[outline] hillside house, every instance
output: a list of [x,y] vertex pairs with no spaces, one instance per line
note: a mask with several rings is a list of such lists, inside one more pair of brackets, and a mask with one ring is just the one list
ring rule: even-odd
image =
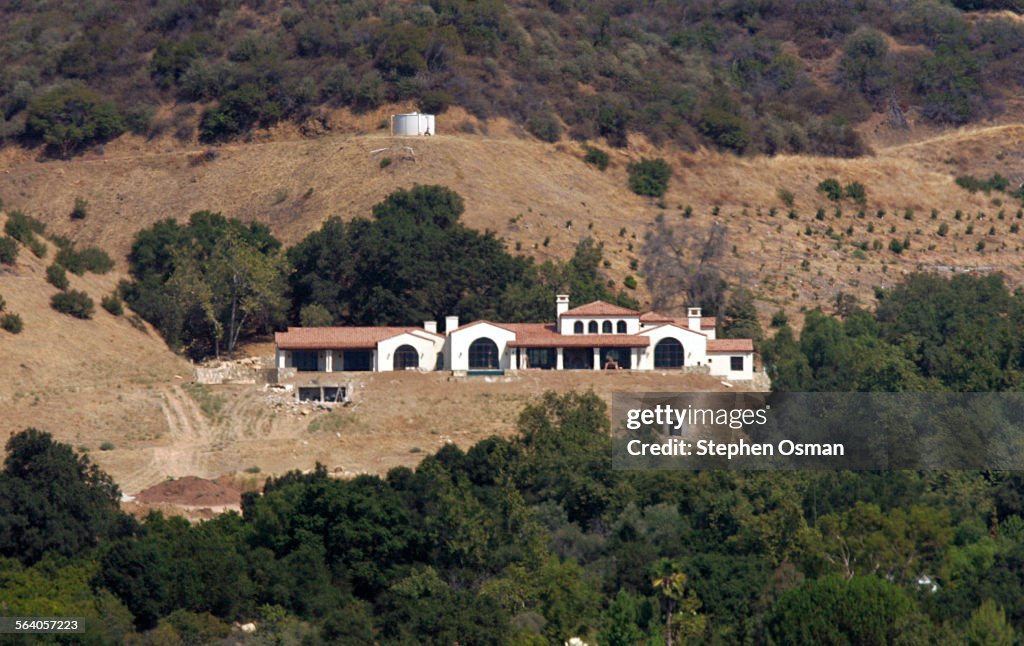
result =
[[521,370],[594,370],[611,369],[644,370],[703,369],[716,376],[732,380],[753,379],[754,351],[751,339],[716,339],[714,317],[703,317],[700,308],[688,308],[687,318],[675,318],[652,312],[643,313],[601,301],[570,308],[568,295],[557,295],[555,323],[502,323],[480,320],[459,326],[458,316],[446,317],[444,335],[438,332],[436,321],[426,321],[422,327],[292,327],[275,335],[277,367],[316,372],[418,370],[452,370],[476,375]]

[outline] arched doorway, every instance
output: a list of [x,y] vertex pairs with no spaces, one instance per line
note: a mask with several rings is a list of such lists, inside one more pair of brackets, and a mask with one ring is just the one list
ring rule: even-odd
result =
[[682,345],[677,339],[671,338],[666,338],[658,342],[654,351],[654,364],[655,368],[681,368],[684,364],[684,350]]
[[415,369],[419,367],[419,353],[413,346],[407,344],[397,347],[393,355],[393,370],[398,370]]
[[469,368],[474,370],[485,369],[499,369],[499,357],[497,345],[494,341],[485,337],[474,340],[469,347]]

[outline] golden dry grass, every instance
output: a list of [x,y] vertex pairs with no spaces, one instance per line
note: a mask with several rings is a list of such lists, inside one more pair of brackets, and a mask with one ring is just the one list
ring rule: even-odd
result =
[[[261,476],[312,467],[319,460],[336,474],[383,473],[394,466],[412,466],[448,441],[466,447],[492,434],[510,435],[522,406],[545,390],[593,389],[607,399],[614,390],[723,390],[719,380],[702,376],[654,373],[637,375],[598,372],[522,374],[512,378],[452,380],[445,374],[392,373],[350,375],[356,384],[355,405],[331,412],[276,406],[261,386],[212,386],[205,397],[190,393],[191,365],[170,351],[152,328],[141,331],[98,307],[92,320],[79,320],[52,310],[48,301],[57,290],[45,282],[45,269],[55,252],[51,245],[42,260],[23,248],[14,267],[0,266],[0,293],[6,301],[6,311],[19,312],[26,326],[19,336],[0,331],[0,441],[30,425],[52,433],[59,440],[88,451],[95,461],[112,475],[125,492],[135,493],[169,477],[194,476],[213,478],[259,466]],[[71,288],[85,290],[97,301],[112,290],[123,274],[70,276]],[[224,402],[220,410],[204,411],[201,401],[211,396]],[[258,355],[273,351],[265,344],[247,348]],[[115,445],[111,451],[100,448],[106,441]]]
[[[605,243],[613,277],[620,282],[639,258],[644,234],[657,215],[698,230],[709,227],[712,207],[721,208],[719,219],[729,227],[729,255],[722,264],[734,283],[758,281],[763,316],[780,305],[794,311],[829,302],[842,290],[868,298],[874,285],[889,285],[907,271],[937,266],[998,268],[1018,279],[1019,236],[1008,235],[1009,221],[998,222],[982,253],[974,252],[977,238],[1002,207],[1012,219],[1017,205],[994,206],[992,196],[967,193],[953,183],[957,174],[987,175],[998,170],[1010,175],[1024,157],[1020,124],[1001,125],[927,134],[929,138],[880,148],[874,156],[848,160],[807,156],[741,157],[706,151],[691,153],[654,147],[638,138],[625,150],[611,150],[611,166],[603,173],[581,162],[582,149],[574,143],[547,144],[516,135],[514,127],[501,123],[487,125],[490,135],[457,133],[455,126],[470,119],[458,113],[441,116],[439,137],[393,138],[373,128],[384,113],[357,119],[338,114],[331,134],[311,139],[301,138],[294,127],[263,135],[264,142],[219,146],[216,160],[196,165],[193,160],[203,149],[127,137],[108,146],[104,156],[38,163],[27,153],[7,150],[0,159],[0,195],[10,204],[42,218],[55,231],[79,241],[100,244],[123,260],[135,231],[165,217],[182,219],[195,210],[210,209],[240,218],[265,222],[287,243],[295,243],[331,215],[363,216],[389,192],[416,184],[439,183],[457,190],[467,201],[466,224],[496,231],[511,248],[540,258],[567,257],[580,237],[592,235]],[[625,190],[627,163],[645,156],[664,156],[677,170],[662,208]],[[833,219],[829,202],[814,188],[825,177],[864,183],[869,193],[868,218],[856,219],[854,206],[845,202],[841,219]],[[837,233],[852,225],[851,241],[887,242],[910,236],[912,249],[899,256],[883,250],[858,259],[849,244],[834,250],[834,242],[823,235],[829,226]],[[974,218],[982,211],[988,219],[969,238],[951,217],[957,208]],[[799,220],[788,220],[778,197],[779,188],[794,193]],[[67,217],[76,196],[89,200],[89,217],[82,222]],[[940,221],[948,222],[952,233],[944,239],[934,235]],[[812,219],[819,206],[830,210],[824,223]],[[683,222],[680,210],[688,204],[697,216]],[[907,207],[915,211],[913,222],[901,218]],[[927,220],[932,207],[941,211],[938,221]],[[880,207],[888,213],[881,221],[872,217]],[[381,170],[382,157],[391,157],[393,164]],[[780,216],[768,218],[770,207],[780,208]],[[813,236],[803,236],[809,223]]]
[[[657,148],[638,138],[626,150],[610,150],[611,166],[603,173],[582,163],[582,149],[574,143],[544,144],[520,135],[514,125],[487,123],[487,135],[456,132],[456,126],[473,120],[457,111],[439,118],[440,136],[397,140],[374,129],[382,114],[354,118],[338,113],[330,133],[306,140],[292,126],[262,134],[258,143],[217,146],[217,159],[200,165],[191,161],[205,149],[126,137],[107,146],[105,155],[39,163],[28,150],[0,150],[0,195],[7,204],[43,219],[54,232],[108,249],[121,263],[109,276],[71,277],[73,287],[86,290],[98,301],[124,275],[125,255],[136,231],[164,217],[184,218],[199,208],[266,223],[287,243],[295,243],[331,215],[368,215],[371,206],[395,189],[434,182],[452,187],[467,199],[466,224],[496,231],[510,247],[541,258],[567,258],[578,239],[589,234],[605,243],[613,277],[621,282],[657,215],[675,225],[703,232],[717,218],[729,231],[723,270],[732,281],[754,287],[763,317],[782,307],[798,325],[801,307],[828,306],[841,290],[869,300],[875,287],[891,285],[907,272],[923,269],[1004,271],[1014,286],[1021,285],[1021,233],[1008,233],[1018,208],[1008,196],[970,194],[954,184],[956,174],[1016,176],[1024,166],[1024,125],[1005,123],[959,130],[874,137],[876,155],[852,160],[797,156],[739,158],[707,151],[693,153]],[[263,474],[308,467],[317,460],[343,472],[381,472],[396,465],[411,464],[449,439],[463,446],[492,433],[508,433],[523,402],[543,390],[595,385],[603,394],[624,383],[606,375],[538,375],[503,384],[448,382],[436,375],[366,375],[359,405],[341,412],[308,416],[273,411],[261,391],[239,386],[219,388],[227,404],[218,419],[209,420],[182,386],[190,377],[190,365],[169,351],[154,332],[144,333],[98,309],[94,321],[77,321],[48,308],[54,289],[44,282],[45,264],[24,251],[14,270],[0,269],[0,293],[25,320],[26,330],[16,337],[0,332],[0,430],[9,433],[34,424],[75,445],[84,445],[131,493],[171,475],[215,476],[259,465]],[[625,189],[628,162],[644,157],[665,156],[677,169],[662,207]],[[865,184],[869,197],[864,219],[846,202],[838,219],[815,187],[826,176]],[[716,388],[717,380],[674,383],[646,375],[626,381],[629,388]],[[780,187],[793,192],[799,219],[790,220],[777,195]],[[89,200],[89,216],[82,222],[67,217],[77,196]],[[898,256],[887,249],[890,239],[911,238],[912,248]],[[877,240],[884,248],[861,252],[848,243]],[[402,145],[414,148],[415,160],[403,159]],[[113,441],[114,451],[97,451],[102,441]],[[941,222],[950,228],[945,238],[935,234]],[[813,218],[818,207],[826,207],[825,221]],[[380,157],[390,156],[394,163],[381,170]],[[682,218],[687,204],[695,210],[693,219]]]

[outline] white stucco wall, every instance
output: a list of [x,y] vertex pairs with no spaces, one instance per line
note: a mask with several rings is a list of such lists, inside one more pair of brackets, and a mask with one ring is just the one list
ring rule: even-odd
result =
[[377,370],[381,372],[394,371],[394,353],[400,346],[409,345],[416,349],[419,354],[419,368],[425,370],[436,370],[437,356],[442,350],[444,343],[443,337],[410,332],[401,334],[379,342],[377,346]]
[[[726,352],[720,353],[716,352],[708,356],[710,363],[710,374],[715,376],[722,377],[728,380],[749,380],[753,379],[753,370],[754,360],[752,352]],[[731,357],[743,357],[743,370],[735,371],[731,369]]]
[[684,352],[684,366],[707,365],[707,337],[691,330],[672,324],[666,324],[659,327],[649,329],[640,333],[650,339],[650,344],[641,349],[639,362],[636,367],[643,370],[654,370],[654,353],[656,345],[665,338],[675,338],[682,344]]
[[476,324],[462,328],[450,334],[445,349],[446,357],[446,369],[457,370],[469,370],[469,347],[476,339],[484,337],[490,338],[497,345],[499,356],[499,365],[501,369],[511,369],[511,349],[509,345],[515,338],[515,333],[486,322]]
[[584,327],[584,334],[589,334],[588,330],[590,322],[596,322],[598,326],[598,333],[602,334],[601,330],[604,322],[609,321],[612,325],[612,334],[620,334],[617,330],[618,321],[626,321],[626,334],[634,334],[640,331],[641,327],[639,317],[589,317],[563,316],[559,318],[559,333],[565,335],[570,335],[574,334],[574,326],[577,321],[582,322]]

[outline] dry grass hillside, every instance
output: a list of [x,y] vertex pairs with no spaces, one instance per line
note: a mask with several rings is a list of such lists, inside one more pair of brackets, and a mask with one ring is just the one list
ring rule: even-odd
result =
[[[72,287],[89,292],[97,302],[124,276],[125,256],[136,231],[164,217],[184,218],[199,208],[266,222],[287,244],[298,241],[330,215],[358,216],[396,188],[431,183],[448,185],[466,198],[468,225],[495,230],[511,248],[542,258],[568,256],[580,236],[591,235],[605,243],[612,276],[619,281],[635,271],[645,233],[660,214],[674,225],[701,233],[717,220],[729,228],[722,268],[731,281],[752,285],[765,318],[782,306],[799,324],[798,309],[829,304],[841,290],[870,299],[874,287],[892,284],[904,273],[921,269],[1004,271],[1016,285],[1024,278],[1019,260],[1023,234],[1009,231],[1019,221],[1016,201],[1004,194],[968,193],[953,182],[959,173],[985,177],[997,171],[1019,184],[1024,174],[1024,125],[1010,124],[876,140],[876,155],[852,160],[792,156],[740,158],[706,151],[691,153],[655,148],[637,139],[625,150],[610,150],[611,166],[603,173],[582,162],[582,149],[574,143],[543,144],[499,123],[466,135],[466,116],[456,111],[441,118],[438,137],[393,139],[375,128],[379,114],[356,121],[339,112],[330,131],[307,139],[293,129],[264,134],[262,141],[203,149],[123,137],[97,153],[67,161],[36,161],[33,152],[8,148],[0,152],[0,195],[8,208],[18,208],[45,221],[50,231],[105,248],[120,261],[117,270],[105,276],[71,277]],[[464,446],[493,433],[510,433],[522,404],[543,390],[594,387],[604,396],[616,389],[717,389],[716,379],[651,374],[624,380],[619,375],[526,375],[505,383],[448,381],[441,375],[366,375],[357,385],[357,405],[333,413],[276,408],[259,386],[193,387],[190,364],[169,351],[152,329],[141,330],[99,308],[91,321],[80,321],[52,311],[43,260],[23,249],[16,266],[0,268],[0,293],[26,321],[22,335],[0,334],[0,429],[6,435],[32,424],[88,451],[132,494],[171,476],[213,477],[234,472],[278,473],[321,461],[337,473],[382,472],[396,465],[411,464],[449,440]],[[668,194],[661,205],[628,192],[626,167],[632,159],[665,156],[676,169]],[[869,196],[862,218],[848,200],[838,212],[814,187],[825,177],[864,183]],[[76,196],[89,201],[85,220],[68,218]],[[789,218],[779,190],[792,191],[797,218]],[[909,239],[912,246],[898,255],[889,249],[889,241]]]
[[[336,474],[383,473],[395,466],[414,464],[449,441],[466,447],[492,434],[512,434],[521,407],[546,390],[592,389],[607,399],[615,390],[724,390],[718,379],[698,375],[585,373],[529,374],[515,377],[451,380],[446,374],[392,373],[354,375],[354,404],[334,411],[280,404],[282,398],[256,385],[200,386],[191,383],[191,365],[168,350],[152,329],[141,330],[99,308],[91,320],[79,320],[54,311],[48,304],[56,289],[45,282],[46,259],[38,259],[23,249],[16,266],[0,268],[0,289],[9,310],[21,314],[25,324],[22,334],[0,333],[0,437],[33,425],[86,452],[114,477],[124,491],[133,494],[172,477],[195,476],[210,478],[233,473],[249,478],[311,467],[318,460]],[[104,276],[71,277],[71,288],[85,290],[96,300],[110,291],[120,276],[114,273]],[[268,347],[254,349],[265,355]]]
[[[192,365],[170,351],[152,328],[130,324],[127,316],[115,317],[98,306],[91,320],[81,320],[53,311],[49,299],[58,291],[46,282],[45,270],[56,250],[49,244],[45,257],[37,258],[23,247],[14,266],[0,265],[0,293],[6,301],[5,311],[19,313],[25,324],[21,334],[0,333],[0,442],[19,430],[33,425],[89,454],[129,493],[135,493],[171,477],[194,476],[209,478],[235,473],[247,478],[310,468],[319,460],[335,474],[382,473],[395,466],[411,465],[449,441],[465,447],[493,434],[512,434],[521,407],[545,390],[593,389],[607,399],[614,390],[723,390],[719,380],[698,375],[581,373],[535,374],[499,379],[450,380],[446,374],[366,374],[354,376],[354,405],[331,412],[280,404],[281,397],[255,385],[199,386],[192,383]],[[125,275],[117,271],[104,275],[69,276],[71,289],[84,290],[97,302]],[[267,345],[248,348],[258,356],[273,351]]]
[[[396,188],[439,182],[466,197],[468,225],[496,231],[514,249],[540,258],[568,256],[579,237],[590,235],[605,243],[613,277],[619,281],[644,263],[640,251],[646,230],[660,214],[676,225],[700,232],[716,220],[728,226],[727,252],[720,262],[729,279],[755,287],[765,318],[781,306],[794,313],[802,307],[825,306],[842,290],[870,300],[874,286],[890,285],[906,272],[923,269],[1004,271],[1018,281],[1021,234],[1009,233],[1020,205],[1004,194],[968,193],[953,182],[960,173],[984,177],[999,171],[1018,185],[1024,177],[1024,126],[1015,123],[875,138],[876,155],[851,160],[803,156],[743,157],[705,151],[691,153],[655,148],[638,138],[627,149],[611,150],[611,166],[603,173],[582,162],[582,148],[573,143],[544,144],[502,124],[489,124],[489,134],[463,134],[467,118],[458,110],[439,117],[439,136],[410,139],[392,138],[376,128],[380,114],[361,117],[336,112],[330,131],[312,138],[302,137],[294,127],[263,135],[263,141],[201,149],[125,137],[94,154],[67,161],[36,162],[30,152],[7,149],[0,156],[0,195],[6,203],[43,219],[54,232],[105,247],[122,261],[136,231],[164,217],[183,218],[201,208],[265,222],[288,244],[296,242],[331,215],[368,215],[370,207]],[[662,156],[672,161],[676,173],[662,205],[626,191],[626,166],[635,159]],[[840,215],[815,186],[827,177],[864,183],[869,197],[862,218],[853,202],[843,201]],[[87,219],[73,222],[68,215],[77,196],[90,202]],[[779,190],[792,192],[797,219],[790,219]],[[912,243],[901,255],[888,250],[891,239]],[[942,222],[948,226],[947,236],[936,234]],[[826,209],[824,220],[814,218],[819,207]],[[683,218],[686,206],[693,207],[693,218]]]

